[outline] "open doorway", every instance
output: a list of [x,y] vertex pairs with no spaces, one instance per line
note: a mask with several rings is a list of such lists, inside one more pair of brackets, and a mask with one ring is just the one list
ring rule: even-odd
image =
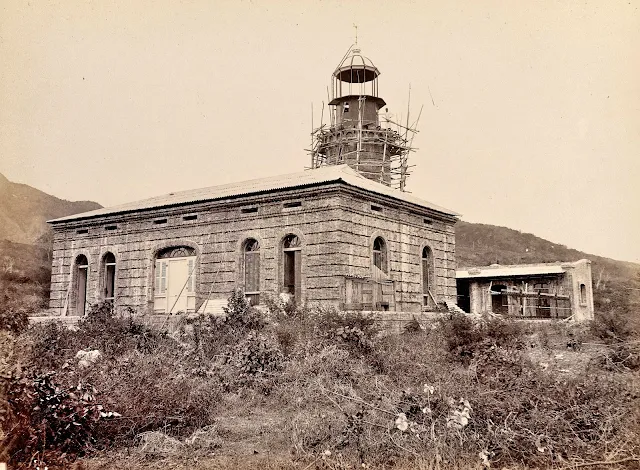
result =
[[293,296],[298,302],[301,297],[301,243],[298,236],[292,234],[286,236],[283,241],[283,279],[282,292]]
[[79,255],[76,259],[76,298],[75,313],[80,316],[84,316],[86,312],[87,292],[88,269],[89,269],[88,261],[87,257],[83,255]]
[[496,314],[508,314],[507,296],[502,293],[507,289],[505,285],[496,284],[498,285],[492,285],[491,290],[491,302],[492,312]]

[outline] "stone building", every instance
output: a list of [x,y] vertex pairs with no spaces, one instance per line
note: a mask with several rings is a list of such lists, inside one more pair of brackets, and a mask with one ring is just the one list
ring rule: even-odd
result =
[[524,318],[563,318],[572,317],[575,321],[593,320],[594,313],[591,268],[589,259],[575,262],[501,266],[496,264],[492,266],[460,268],[456,273],[458,296],[458,306],[466,312],[473,313],[490,312]]
[[267,294],[287,294],[300,302],[332,304],[340,308],[418,312],[456,299],[454,224],[458,214],[401,191],[406,175],[407,134],[382,128],[377,114],[384,102],[377,95],[378,70],[355,49],[348,64],[343,61],[334,72],[331,129],[321,131],[312,169],[298,173],[176,193],[49,221],[54,231],[50,308],[55,315],[83,315],[90,304],[109,299],[118,307],[130,307],[141,313],[215,312],[235,288],[242,288],[253,304],[261,304]]

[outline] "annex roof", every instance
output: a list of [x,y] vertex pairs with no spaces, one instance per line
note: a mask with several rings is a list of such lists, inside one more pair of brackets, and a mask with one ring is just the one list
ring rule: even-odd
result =
[[339,182],[377,194],[413,204],[451,216],[459,216],[459,214],[416,197],[408,193],[397,190],[366,178],[347,165],[333,165],[296,173],[275,176],[204,188],[171,193],[138,201],[50,220],[49,223],[56,223],[122,213],[132,212],[191,203],[217,200],[232,197],[271,192],[276,190],[291,189]]
[[467,267],[456,270],[456,279],[487,278],[503,277],[526,276],[544,275],[551,274],[560,274],[566,272],[568,266],[570,266],[574,263],[540,263],[538,264],[508,265],[496,265],[477,267]]

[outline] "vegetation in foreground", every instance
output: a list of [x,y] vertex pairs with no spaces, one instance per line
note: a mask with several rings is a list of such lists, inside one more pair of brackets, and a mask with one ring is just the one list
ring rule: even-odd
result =
[[[130,316],[115,316],[109,304],[100,305],[73,331],[52,323],[23,330],[19,323],[1,333],[3,406],[0,415],[2,456],[16,468],[161,468],[247,468],[565,468],[576,464],[614,468],[637,468],[640,451],[640,416],[638,340],[625,326],[604,320],[594,324],[593,331],[562,324],[541,326],[489,318],[478,321],[456,315],[425,325],[412,321],[403,334],[381,335],[372,319],[364,314],[301,308],[272,301],[266,314],[248,306],[241,291],[231,297],[227,317],[202,317],[184,321],[174,334],[149,329]],[[76,352],[99,350],[97,358]]]

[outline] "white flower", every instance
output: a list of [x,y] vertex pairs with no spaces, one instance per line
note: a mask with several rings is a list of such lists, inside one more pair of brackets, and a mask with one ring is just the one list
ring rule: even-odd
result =
[[483,466],[487,468],[490,468],[489,453],[487,450],[482,450],[478,455],[481,460]]
[[467,409],[470,410],[472,409],[470,404],[466,399],[462,398],[461,398],[459,402],[462,407]]
[[404,413],[399,413],[398,416],[395,421],[395,424],[398,429],[403,432],[407,430],[409,426],[406,416]]
[[431,414],[432,412],[432,411],[429,406],[427,406],[423,408],[420,410],[424,413],[422,414]]
[[423,390],[425,394],[428,394],[433,395],[435,390],[435,387],[427,384],[424,384]]
[[451,414],[447,419],[447,427],[459,429],[466,427],[468,425],[470,417],[468,408],[464,408],[462,411],[458,410],[454,410]]

